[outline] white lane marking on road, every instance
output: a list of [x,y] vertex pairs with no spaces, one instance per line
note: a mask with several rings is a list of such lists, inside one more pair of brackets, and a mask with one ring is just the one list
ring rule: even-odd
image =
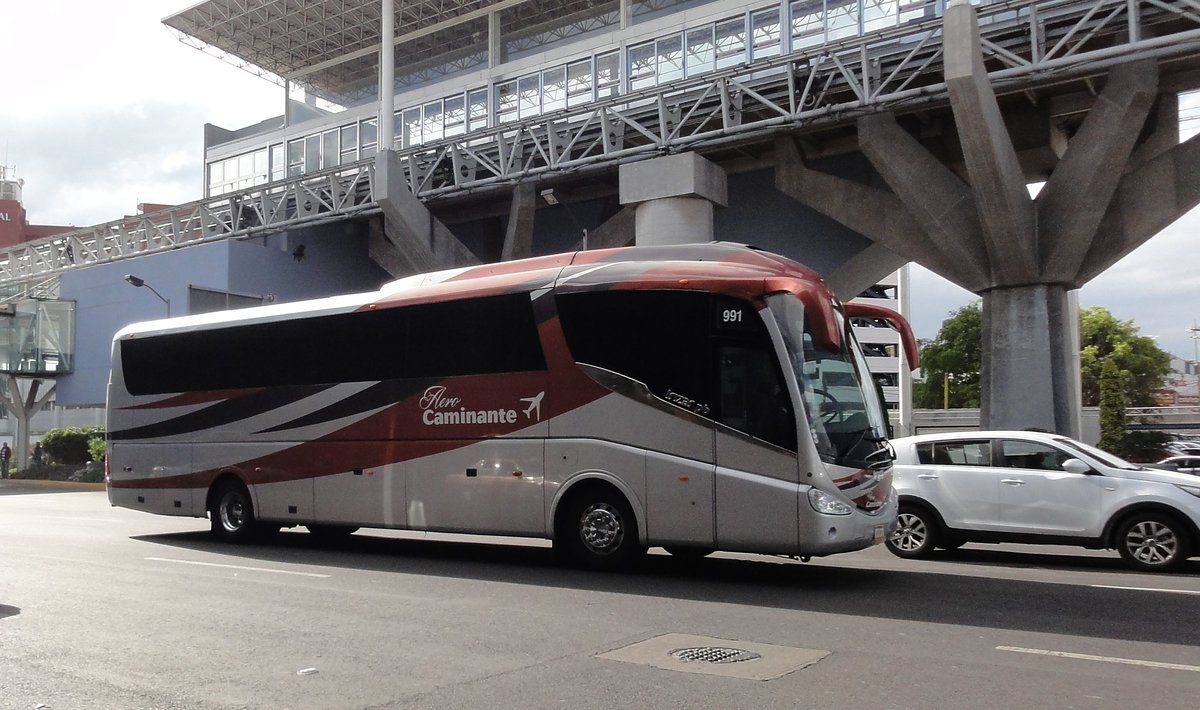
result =
[[145,559],[149,561],[155,561],[230,569],[291,575],[318,578],[328,578],[332,575],[324,574],[303,572],[256,567],[224,564],[189,560],[155,557],[146,557]]
[[1029,654],[1113,663],[1147,667],[1196,672],[1200,672],[1200,666],[1121,658],[1082,654],[1050,650],[1003,646],[997,646],[996,650]]
[[1194,595],[1200,595],[1200,591],[1159,588],[1148,588],[1124,586],[1104,585],[1090,585],[1094,588],[1099,588],[1123,590],[1138,591],[1159,592]]

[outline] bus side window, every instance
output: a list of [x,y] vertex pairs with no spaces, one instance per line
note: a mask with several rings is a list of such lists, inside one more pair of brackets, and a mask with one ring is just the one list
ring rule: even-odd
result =
[[558,294],[556,300],[561,324],[573,357],[578,362],[605,368],[645,384],[654,395],[703,416],[710,416],[717,408],[710,358],[707,319],[710,296],[705,292],[654,290],[607,291]]
[[769,335],[755,307],[746,300],[694,291],[612,290],[558,294],[556,301],[567,343],[576,361],[608,369],[645,384],[654,395],[755,437],[794,451],[797,443],[793,410]]
[[761,348],[738,345],[721,345],[718,349],[721,398],[720,419],[724,424],[792,451],[796,451],[796,426],[792,407],[773,352]]

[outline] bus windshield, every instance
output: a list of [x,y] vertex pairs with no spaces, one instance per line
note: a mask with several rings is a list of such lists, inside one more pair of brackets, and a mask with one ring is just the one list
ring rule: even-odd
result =
[[772,296],[768,299],[787,346],[789,361],[801,391],[802,404],[810,431],[819,454],[825,462],[846,466],[869,466],[875,463],[886,439],[886,417],[880,396],[847,321],[840,313],[836,314],[839,330],[842,334],[842,346],[832,350],[816,338],[801,301],[790,294]]

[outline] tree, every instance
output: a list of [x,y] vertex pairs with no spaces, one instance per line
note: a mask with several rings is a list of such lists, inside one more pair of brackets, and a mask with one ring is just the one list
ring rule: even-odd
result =
[[953,311],[943,323],[935,339],[922,347],[920,355],[921,368],[926,380],[915,384],[913,394],[914,406],[918,408],[944,408],[945,393],[948,388],[950,408],[980,407],[980,372],[982,357],[982,303],[977,301]]
[[1104,363],[1111,360],[1115,363],[1123,383],[1124,398],[1128,406],[1153,406],[1157,403],[1153,392],[1160,387],[1163,379],[1170,371],[1170,355],[1158,348],[1152,338],[1138,335],[1138,328],[1130,321],[1118,321],[1108,310],[1101,307],[1089,307],[1080,310],[1081,375],[1084,407],[1101,405],[1100,382]]
[[1125,455],[1127,435],[1125,411],[1126,407],[1125,388],[1121,372],[1113,358],[1106,358],[1101,366],[1101,372],[1099,380],[1100,400],[1100,428],[1101,432],[1099,447],[1115,455]]
[[[1138,328],[1130,321],[1119,321],[1103,306],[1080,309],[1080,325],[1082,400],[1084,406],[1100,406],[1100,377],[1103,363],[1111,358],[1119,371],[1126,403],[1130,406],[1151,406],[1155,405],[1154,391],[1161,386],[1162,378],[1170,372],[1170,355],[1157,347],[1152,338],[1138,335]],[[942,408],[944,384],[949,383],[949,407],[954,408],[978,407],[980,403],[979,373],[981,368],[982,308],[978,301],[951,313],[934,340],[923,345],[921,352],[921,365],[926,382],[914,384],[913,405],[918,408]]]

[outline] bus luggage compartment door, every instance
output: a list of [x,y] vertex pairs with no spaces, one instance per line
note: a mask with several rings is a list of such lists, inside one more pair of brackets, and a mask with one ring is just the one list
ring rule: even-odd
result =
[[648,450],[646,462],[647,534],[653,544],[679,544],[708,548],[714,547],[714,513],[713,506],[715,465],[709,462],[697,461]]
[[[166,504],[167,494],[156,480],[171,475],[190,473],[190,446],[176,444],[112,443],[111,451],[109,497],[112,505],[158,514],[192,515],[190,495],[185,507],[176,508]],[[187,491],[172,490],[173,501]]]

